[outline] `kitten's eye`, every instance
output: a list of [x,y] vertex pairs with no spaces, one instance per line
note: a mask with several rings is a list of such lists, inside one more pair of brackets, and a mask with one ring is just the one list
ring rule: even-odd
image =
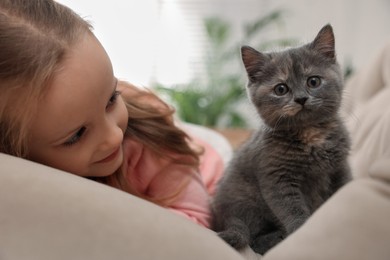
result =
[[283,84],[279,84],[274,87],[274,91],[276,95],[280,96],[284,95],[289,92],[289,89],[287,85]]
[[307,86],[311,88],[316,88],[320,86],[321,84],[321,79],[317,76],[311,76],[313,77],[309,77],[307,81]]

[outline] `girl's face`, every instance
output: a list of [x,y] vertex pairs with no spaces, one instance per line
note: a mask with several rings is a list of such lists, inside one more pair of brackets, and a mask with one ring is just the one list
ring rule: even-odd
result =
[[117,80],[114,76],[111,63],[106,53],[94,36],[87,34],[68,54],[63,63],[61,68],[55,75],[46,95],[39,102],[37,114],[33,121],[28,145],[30,150],[28,159],[81,176],[99,177],[111,175],[119,168],[123,161],[122,142],[127,124],[128,116],[126,108],[117,88]]

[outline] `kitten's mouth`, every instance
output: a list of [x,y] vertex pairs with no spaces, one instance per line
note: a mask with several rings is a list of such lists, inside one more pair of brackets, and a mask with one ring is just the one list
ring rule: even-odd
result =
[[290,106],[288,107],[284,107],[283,109],[283,113],[287,116],[292,117],[296,115],[298,113],[304,109],[304,107],[302,106]]

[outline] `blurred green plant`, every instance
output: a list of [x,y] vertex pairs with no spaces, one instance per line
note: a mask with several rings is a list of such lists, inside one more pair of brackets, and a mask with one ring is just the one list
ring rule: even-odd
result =
[[268,27],[273,24],[281,22],[283,10],[276,10],[249,23],[243,25],[243,37],[241,41],[234,42],[231,38],[232,28],[229,23],[217,17],[208,18],[204,20],[204,26],[207,38],[208,47],[206,50],[204,64],[205,70],[204,74],[195,78],[187,84],[181,84],[168,87],[158,83],[153,85],[154,89],[168,98],[168,102],[171,102],[177,110],[177,114],[181,120],[192,123],[212,127],[243,127],[248,126],[245,118],[237,108],[242,100],[246,99],[245,90],[245,85],[246,79],[245,74],[241,68],[240,46],[244,43],[253,47],[259,50],[266,50],[272,47],[290,45],[296,41],[289,39],[266,40],[264,39],[259,40],[262,32]]

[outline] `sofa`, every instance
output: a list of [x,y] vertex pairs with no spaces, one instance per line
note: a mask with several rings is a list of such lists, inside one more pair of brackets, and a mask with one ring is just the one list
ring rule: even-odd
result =
[[[259,259],[266,260],[287,259],[291,260],[324,259],[362,260],[367,259],[390,259],[390,226],[387,222],[390,217],[390,43],[380,51],[366,67],[356,72],[346,85],[343,113],[353,140],[350,161],[355,179],[342,188],[311,216],[303,226],[263,256],[256,255],[249,247],[240,252],[235,251],[217,236],[214,232],[199,226],[158,206],[102,184],[12,156],[0,154],[0,260],[95,259],[128,259],[147,260],[151,259],[190,260],[222,259],[227,260]],[[190,131],[214,141],[225,161],[229,161],[232,151],[223,136],[211,130],[196,126],[190,126]]]

